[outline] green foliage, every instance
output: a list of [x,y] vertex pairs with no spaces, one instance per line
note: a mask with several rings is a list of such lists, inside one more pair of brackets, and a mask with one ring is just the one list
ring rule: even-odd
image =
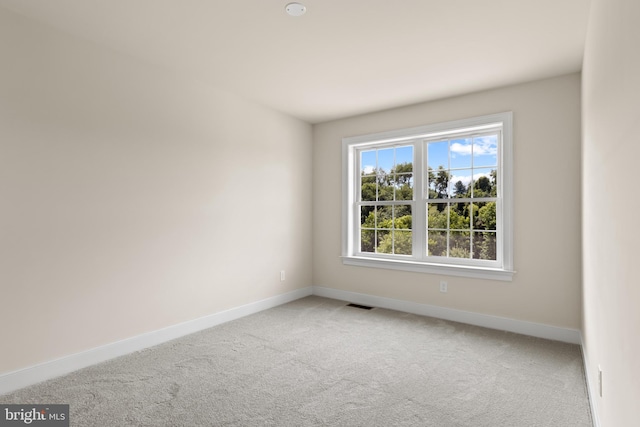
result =
[[396,165],[389,173],[381,169],[376,169],[366,175],[363,170],[361,177],[361,201],[382,201],[405,200],[413,200],[413,164],[409,162]]
[[375,181],[373,182],[363,182],[360,190],[360,194],[363,202],[376,202],[376,191],[377,187]]
[[[475,181],[474,186],[475,191],[474,194],[475,197],[483,197],[486,195],[490,194],[491,186],[492,188],[491,182],[489,178],[485,176],[481,176],[478,180]],[[480,191],[483,196],[480,196]]]
[[447,256],[447,248],[446,231],[429,231],[428,236],[428,252],[429,256]]
[[461,246],[457,245],[459,246],[455,246],[450,249],[450,257],[459,258],[470,258],[470,252],[469,247],[465,247]]
[[[455,199],[472,199],[497,196],[497,170],[492,170],[489,176],[482,176],[468,186],[459,180],[452,187],[451,200],[449,196],[450,172],[441,166],[436,170],[428,169],[428,190],[430,199],[446,199],[439,203],[429,203],[427,217],[428,236],[427,247],[429,255],[492,260],[496,260],[496,202],[473,202],[469,201],[453,203]],[[411,255],[412,251],[412,214],[410,205],[398,205],[390,206],[378,205],[376,206],[362,206],[361,211],[361,251],[368,252]],[[413,165],[409,163],[398,164],[390,171],[376,170],[369,174],[362,176],[361,201],[374,201],[413,200]]]
[[477,210],[477,216],[474,221],[474,229],[492,230],[496,230],[496,202],[488,202]]
[[492,232],[487,232],[483,233],[474,233],[474,258],[478,259],[495,260],[496,258],[496,234]]
[[[463,213],[465,209],[457,206],[449,208],[449,228],[453,230],[465,230],[470,228],[470,218],[461,213],[461,210]],[[460,203],[459,205],[465,205]]]
[[361,251],[366,252],[370,252],[404,254],[410,255],[412,252],[412,239],[411,234],[412,224],[411,205],[397,205],[395,206],[363,206],[361,213]]
[[410,230],[412,227],[412,217],[409,213],[409,215],[405,215],[398,218],[396,218],[394,228],[399,229],[405,229]]
[[413,200],[413,186],[412,181],[408,180],[404,175],[398,175],[398,181],[397,179],[398,184],[396,184],[395,193],[396,200]]
[[[430,256],[442,256],[494,260],[496,259],[496,202],[453,202],[461,198],[473,199],[481,197],[495,197],[497,193],[497,174],[494,169],[489,177],[483,176],[476,180],[473,185],[465,186],[460,180],[453,185],[453,199],[439,203],[429,203],[427,216],[428,238],[428,252]],[[447,179],[446,172],[441,168],[437,171],[429,170],[430,188],[430,198],[447,198],[443,186]],[[480,232],[471,232],[478,229]]]
[[455,183],[454,188],[454,195],[457,197],[466,197],[467,191],[468,191],[467,186],[465,186],[460,180]]
[[497,170],[492,170],[490,174],[491,178],[491,184],[490,197],[497,197]]
[[391,253],[409,255],[412,253],[412,233],[409,231],[395,231],[387,233],[379,243],[378,248],[378,253]]
[[439,166],[438,172],[435,179],[435,187],[440,199],[441,198],[446,198],[448,193],[448,188],[450,176],[449,172],[441,166]]
[[448,197],[448,189],[450,177],[450,173],[445,169],[441,166],[439,166],[437,172],[434,172],[432,168],[428,166],[428,176],[429,198],[434,199],[438,198],[439,199]]
[[430,229],[446,229],[448,221],[447,220],[447,211],[445,210],[446,204],[429,204],[427,224]]
[[470,232],[451,231],[450,234],[450,256],[457,258],[470,258]]
[[364,252],[371,252],[371,253],[375,252],[375,230],[361,230],[361,251]]

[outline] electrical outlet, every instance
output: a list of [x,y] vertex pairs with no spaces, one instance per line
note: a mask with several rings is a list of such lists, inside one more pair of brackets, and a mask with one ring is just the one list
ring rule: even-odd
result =
[[281,270],[280,275],[280,279],[281,281],[285,281],[285,270]]
[[599,394],[601,398],[603,394],[603,387],[602,374],[603,376],[602,370],[600,365],[598,365],[598,378]]
[[440,281],[440,292],[446,293],[448,290],[448,286],[446,281]]

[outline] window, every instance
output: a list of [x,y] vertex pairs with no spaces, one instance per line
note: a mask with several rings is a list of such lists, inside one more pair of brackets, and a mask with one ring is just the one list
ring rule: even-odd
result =
[[503,280],[512,280],[512,113],[492,115],[371,135],[343,138],[343,262],[347,264]]

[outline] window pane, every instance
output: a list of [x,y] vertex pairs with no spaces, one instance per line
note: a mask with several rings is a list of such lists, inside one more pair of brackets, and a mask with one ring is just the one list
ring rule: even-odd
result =
[[450,257],[461,258],[470,258],[470,232],[452,231],[450,233],[450,251],[449,253]]
[[454,203],[450,205],[449,214],[449,228],[459,230],[470,230],[470,222],[469,213],[470,203]]
[[471,190],[470,185],[472,181],[473,173],[471,169],[465,169],[463,170],[458,170],[452,171],[450,179],[450,197],[454,198],[467,197],[471,197]]
[[412,229],[412,216],[411,205],[398,205],[393,207],[394,209],[394,229]]
[[479,233],[473,233],[473,246],[474,250],[473,257],[474,259],[493,260],[497,260],[496,239],[496,232],[481,232]]
[[408,255],[412,254],[412,231],[394,231],[394,252],[397,254]]
[[428,209],[427,223],[427,227],[431,229],[447,229],[448,221],[447,213],[448,213],[447,207],[447,203],[433,203],[427,205]]
[[492,187],[491,186],[490,196],[493,197],[497,197],[498,195],[498,184],[497,186],[498,178],[498,173],[497,169],[493,169],[489,172],[489,176]]
[[376,201],[376,188],[377,190],[376,181],[376,176],[375,175],[371,176],[362,176],[361,181],[361,201]]
[[447,256],[447,231],[435,231],[429,230],[427,233],[427,240],[428,256]]
[[473,176],[474,179],[473,184],[473,197],[495,197],[497,193],[497,189],[495,180],[496,174],[492,169],[486,168],[482,168],[480,169],[473,169]]
[[471,157],[472,151],[473,143],[471,138],[460,138],[451,140],[450,147],[451,168],[471,168],[472,164],[471,162],[472,156]]
[[449,192],[449,187],[450,175],[448,171],[441,167],[439,169],[433,170],[428,170],[428,180],[427,184],[429,191],[429,199],[437,199],[448,198]]
[[378,169],[382,172],[387,173],[385,174],[391,173],[394,166],[394,148],[389,148],[387,149],[382,149],[377,151],[377,157],[378,155],[377,163]]
[[394,187],[392,183],[392,177],[386,174],[381,174],[383,175],[378,175],[377,182],[378,180],[378,200],[385,201],[390,201],[394,200]]
[[375,252],[375,230],[361,230],[361,239],[360,252]]
[[430,168],[429,168],[425,183],[427,191],[427,195],[428,199],[436,199],[438,198],[438,194],[436,190],[435,181],[435,175],[434,171]]
[[395,157],[396,168],[395,173],[413,172],[413,147],[411,146],[397,147],[395,152],[396,158]]
[[362,228],[375,228],[375,206],[360,206],[360,213],[361,219],[360,223]]
[[377,219],[376,228],[381,228],[392,229],[393,221],[393,206],[377,206]]
[[497,142],[498,134],[483,136],[474,138],[473,147],[474,167],[497,167],[497,148],[498,144]]
[[395,200],[413,200],[413,177],[411,173],[405,173],[396,175],[394,180],[395,184]]
[[475,203],[473,209],[474,213],[473,218],[473,228],[477,230],[496,230],[496,202],[487,202],[485,203]]
[[445,169],[449,169],[449,162],[448,158],[449,152],[449,146],[448,141],[439,141],[435,142],[429,142],[427,145],[427,166],[434,170],[437,170],[441,167]]
[[360,165],[361,170],[360,171],[361,175],[368,175],[375,174],[376,166],[376,151],[375,150],[371,151],[365,151],[361,152],[361,156]]
[[377,242],[377,253],[384,253],[389,254],[393,253],[393,247],[392,232],[387,230],[376,230]]

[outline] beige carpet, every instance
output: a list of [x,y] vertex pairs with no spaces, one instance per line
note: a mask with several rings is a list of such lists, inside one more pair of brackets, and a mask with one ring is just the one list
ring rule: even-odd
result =
[[571,345],[382,309],[364,310],[345,306],[345,302],[316,297],[309,297],[146,350],[0,397],[0,403],[69,403],[72,426],[396,426],[479,427],[592,426],[579,346]]

